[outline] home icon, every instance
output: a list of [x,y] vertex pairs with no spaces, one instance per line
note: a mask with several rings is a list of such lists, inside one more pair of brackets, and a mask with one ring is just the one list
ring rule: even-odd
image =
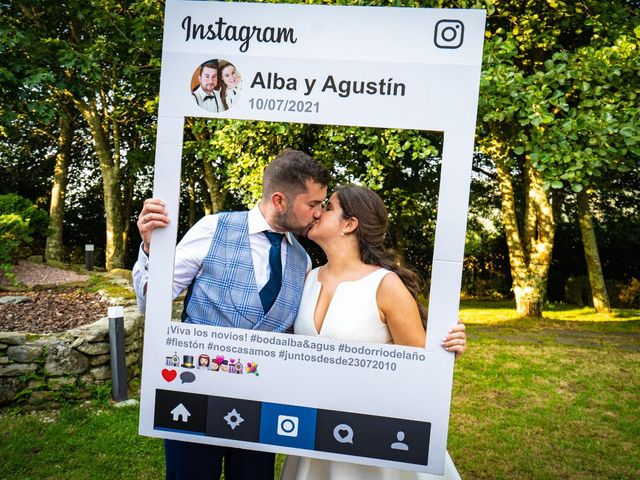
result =
[[188,418],[191,414],[181,402],[178,406],[177,406],[170,412],[173,417],[173,421],[178,421],[179,419],[183,422],[188,422]]

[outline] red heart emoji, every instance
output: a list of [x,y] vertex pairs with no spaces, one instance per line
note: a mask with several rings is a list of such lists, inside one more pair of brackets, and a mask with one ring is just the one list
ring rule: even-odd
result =
[[162,373],[163,378],[168,382],[170,382],[174,380],[177,376],[177,372],[175,370],[163,369],[161,373]]

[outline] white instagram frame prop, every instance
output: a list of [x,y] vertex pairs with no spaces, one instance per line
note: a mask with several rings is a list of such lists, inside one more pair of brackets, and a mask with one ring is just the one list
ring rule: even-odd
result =
[[[457,320],[484,32],[485,12],[481,10],[460,10],[195,2],[168,0],[166,6],[153,196],[165,199],[170,218],[177,219],[184,120],[187,116],[430,130],[444,133],[438,211],[430,295],[427,350],[406,347],[370,345],[306,337],[204,326],[171,333],[172,279],[177,220],[154,232],[148,282],[141,404],[140,433],[144,435],[383,466],[441,474],[444,467],[454,356],[441,348],[440,342]],[[217,396],[429,422],[431,426],[426,466],[305,449],[154,429],[154,401],[157,389]],[[167,355],[198,355],[198,348],[189,347],[189,335],[216,336],[218,344],[226,331],[228,348],[257,346],[246,338],[235,342],[228,332],[257,333],[260,346],[271,345],[278,354],[287,338],[320,342],[333,357],[361,362],[360,366],[313,361],[310,349],[287,347],[290,353],[302,353],[298,361],[256,356],[261,376],[216,374],[214,381],[195,370],[195,381],[171,381],[161,375]],[[197,106],[189,88],[192,74],[201,63],[212,58],[230,60],[242,76],[242,92],[230,109],[220,113],[210,113]],[[286,79],[286,87],[278,89],[273,75]],[[379,360],[375,368],[365,367],[365,360]],[[335,350],[339,344],[347,345],[348,355]],[[168,347],[169,334],[181,341]],[[395,370],[387,369],[394,358]]]

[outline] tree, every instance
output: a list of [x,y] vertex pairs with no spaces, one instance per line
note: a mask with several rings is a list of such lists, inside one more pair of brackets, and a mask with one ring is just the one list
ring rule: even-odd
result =
[[609,312],[610,304],[601,265],[594,229],[588,191],[603,185],[609,175],[616,172],[627,173],[640,166],[640,145],[638,124],[640,120],[640,111],[637,106],[637,99],[640,86],[640,44],[637,39],[630,39],[624,36],[615,40],[612,45],[597,49],[590,46],[583,48],[572,54],[558,53],[548,62],[543,82],[550,89],[564,92],[561,102],[550,102],[542,108],[558,110],[554,121],[544,128],[544,144],[541,138],[532,138],[533,156],[539,169],[547,180],[547,186],[558,189],[568,185],[577,195],[578,218],[594,306],[598,312]]
[[[35,91],[58,102],[71,104],[81,115],[89,128],[102,176],[104,206],[106,219],[106,265],[108,269],[124,266],[124,246],[129,216],[127,196],[131,190],[131,182],[126,179],[135,173],[134,168],[127,168],[129,153],[151,148],[150,142],[145,142],[141,137],[149,135],[159,75],[158,63],[161,32],[161,3],[147,0],[131,1],[73,1],[51,6],[36,1],[24,0],[17,4],[3,5],[4,28],[9,34],[10,46],[31,54],[26,58],[37,58],[38,62],[34,64],[29,60],[7,69],[18,82],[24,82],[24,75],[28,73],[29,79],[22,90],[24,99]],[[42,108],[38,102],[26,102],[34,108]]]
[[57,149],[54,170],[54,177],[52,186],[49,212],[50,218],[50,232],[46,239],[45,259],[49,260],[64,261],[63,244],[63,231],[65,204],[65,198],[68,181],[68,169],[71,158],[71,149],[74,129],[72,113],[67,109],[61,109],[59,120],[59,131],[57,143]]
[[[43,165],[48,164],[48,158],[55,156],[55,168],[50,207],[51,226],[46,244],[45,257],[58,260],[62,260],[62,226],[64,215],[64,193],[67,183],[66,172],[68,167],[73,134],[72,119],[73,115],[58,95],[52,95],[41,83],[43,79],[52,75],[44,62],[33,62],[32,58],[41,58],[44,50],[39,33],[29,23],[29,17],[33,11],[28,3],[17,3],[12,5],[1,5],[2,17],[0,24],[0,47],[3,53],[2,58],[0,82],[3,94],[3,104],[0,108],[0,121],[5,125],[1,133],[7,142],[16,145],[24,145],[24,152],[31,163]],[[42,155],[35,147],[38,140],[53,144],[51,153],[47,147]],[[45,24],[38,26],[45,31],[50,25],[53,16],[45,18]],[[20,149],[4,151],[9,156],[19,153]],[[40,202],[40,195],[32,199]],[[50,177],[50,170],[45,177]],[[54,128],[57,121],[58,129]]]
[[193,140],[185,141],[183,151],[186,155],[195,157],[196,163],[187,162],[184,167],[192,167],[186,171],[187,177],[191,182],[190,187],[194,192],[190,195],[195,195],[194,169],[199,175],[203,179],[209,196],[206,204],[211,207],[209,213],[216,213],[223,210],[228,191],[227,180],[227,165],[220,153],[220,149],[211,144],[213,140],[217,126],[219,122],[212,120],[190,118],[186,120],[186,125]]
[[[493,160],[502,197],[502,209],[517,311],[522,316],[538,317],[542,314],[553,245],[554,231],[554,222],[550,199],[544,189],[541,177],[532,165],[531,158],[525,154],[524,148],[515,146],[518,138],[525,135],[525,131],[515,123],[527,125],[532,117],[536,123],[535,115],[530,113],[533,92],[527,89],[528,77],[514,65],[513,60],[516,54],[515,43],[496,41],[486,48],[485,60],[490,66],[483,75],[480,107],[483,123],[480,128],[478,145],[485,156]],[[523,199],[518,203],[516,196],[518,192],[522,192]]]
[[67,84],[63,92],[73,103],[89,126],[102,173],[103,189],[107,233],[106,252],[106,268],[124,267],[125,217],[127,212],[123,211],[122,166],[125,161],[121,154],[136,146],[126,144],[122,129],[127,122],[144,119],[149,112],[144,109],[151,92],[157,91],[157,62],[159,39],[155,36],[156,44],[149,44],[149,37],[154,38],[154,25],[145,25],[140,16],[150,13],[145,20],[152,21],[156,12],[150,2],[110,2],[107,6],[101,2],[80,2],[75,5],[74,14],[70,19],[66,42],[59,44],[59,59],[66,70]]
[[[497,3],[495,15],[488,18],[488,32],[480,109],[483,122],[478,136],[480,149],[495,161],[503,197],[503,211],[518,313],[528,316],[541,316],[553,244],[554,218],[549,188],[562,186],[563,175],[573,175],[583,168],[586,176],[592,167],[567,159],[568,152],[589,153],[582,143],[589,141],[578,136],[581,108],[590,107],[594,116],[603,119],[610,113],[609,99],[595,96],[587,102],[575,101],[574,75],[590,75],[587,55],[610,48],[617,50],[617,41],[628,33],[628,18],[637,16],[637,7],[630,2],[621,1],[603,5],[598,2],[584,2],[573,4],[558,2]],[[514,174],[523,174],[525,198],[518,204],[514,199]],[[557,165],[573,163],[573,174],[558,170]],[[619,71],[602,62],[605,74],[619,75]],[[613,149],[622,153],[612,163],[619,163],[626,150],[616,145]],[[631,131],[625,129],[613,133],[625,138]],[[576,117],[576,130],[567,120]],[[626,107],[627,100],[614,108]]]

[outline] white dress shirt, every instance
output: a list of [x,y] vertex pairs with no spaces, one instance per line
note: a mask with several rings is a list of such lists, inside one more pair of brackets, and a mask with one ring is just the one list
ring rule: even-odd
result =
[[196,102],[199,106],[205,110],[210,112],[217,113],[223,111],[224,109],[221,101],[220,92],[216,90],[209,94],[204,91],[200,85],[192,94]]
[[[175,298],[188,288],[194,279],[201,274],[203,262],[208,252],[218,224],[218,214],[206,216],[196,223],[185,235],[176,247],[173,284],[173,298]],[[262,232],[271,229],[257,205],[248,212],[248,233],[249,241],[258,291],[262,289],[269,279],[270,273],[269,258],[270,242]],[[132,270],[133,285],[135,290],[139,309],[143,312],[146,305],[145,292],[148,276],[148,267],[149,259],[141,245],[138,258]],[[282,265],[286,265],[287,248],[281,248]],[[291,233],[286,233],[284,238],[291,244],[293,240]],[[311,270],[311,260],[307,254],[307,272]]]
[[236,87],[232,88],[227,88],[226,91],[225,99],[227,104],[229,108],[233,105],[239,96],[240,93],[242,89],[242,85],[240,82]]

